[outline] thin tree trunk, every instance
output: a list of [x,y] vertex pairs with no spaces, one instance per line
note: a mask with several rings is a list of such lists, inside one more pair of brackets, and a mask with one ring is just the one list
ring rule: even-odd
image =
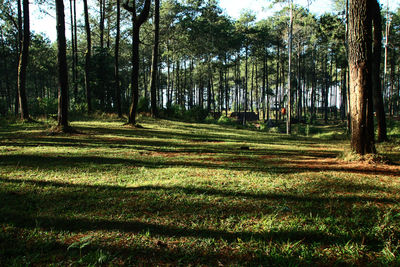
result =
[[382,39],[382,20],[381,16],[379,3],[375,0],[370,0],[374,2],[373,15],[374,36],[373,55],[373,74],[372,79],[373,85],[374,105],[376,114],[378,131],[377,140],[379,142],[387,141],[388,139],[387,135],[386,118],[384,107],[382,91],[381,87],[380,74],[381,67]]
[[27,100],[26,91],[26,84],[27,68],[29,56],[30,37],[29,4],[29,0],[23,0],[23,31],[22,50],[20,55],[18,71],[18,87],[19,103],[21,115],[21,120],[29,120],[29,116]]
[[99,24],[100,38],[100,48],[104,48],[104,30],[105,18],[104,14],[105,12],[104,8],[105,2],[107,0],[99,0],[100,10],[100,20]]
[[83,0],[84,6],[85,27],[87,43],[87,50],[85,56],[85,83],[86,99],[88,111],[88,115],[92,112],[91,87],[90,81],[91,63],[91,32],[89,18],[88,7],[87,0]]
[[119,56],[120,36],[120,19],[121,15],[120,0],[116,0],[117,4],[117,20],[116,31],[115,50],[115,89],[116,105],[119,119],[120,118],[122,118],[121,97],[120,83],[119,68]]
[[287,92],[288,100],[287,119],[286,128],[286,132],[289,136],[291,133],[291,123],[292,103],[292,99],[291,94],[292,90],[291,81],[292,73],[291,69],[292,47],[292,41],[293,21],[293,4],[292,0],[290,2],[290,23],[289,27],[288,48],[288,58],[289,62],[288,67],[288,94]]
[[151,61],[152,61],[151,74],[150,88],[151,108],[151,114],[154,118],[158,116],[157,103],[157,98],[156,100],[157,93],[156,80],[157,80],[158,58],[159,35],[160,29],[160,0],[154,0],[154,19],[153,24],[154,28],[154,38],[153,53]]
[[2,48],[3,56],[2,54],[3,60],[3,64],[5,75],[5,82],[6,90],[7,98],[6,96],[7,102],[7,109],[11,110],[11,92],[9,84],[9,74],[7,61],[6,54],[5,43],[2,29],[0,29],[0,34],[1,38]]
[[395,103],[395,99],[396,97],[394,92],[395,82],[395,65],[396,53],[395,49],[391,49],[392,53],[390,54],[392,54],[390,62],[391,66],[390,83],[390,95],[389,100],[390,110],[389,114],[392,118],[394,115]]
[[76,0],[74,0],[74,5],[73,9],[74,15],[74,32],[75,40],[74,38],[75,45],[74,43],[75,53],[75,74],[74,81],[75,79],[74,88],[74,93],[76,103],[78,100],[78,70],[77,72],[78,64],[78,50],[77,31],[77,17],[76,4]]
[[246,44],[245,61],[245,70],[244,87],[244,108],[243,121],[243,125],[246,125],[247,122],[246,113],[248,109],[248,47]]
[[275,118],[276,124],[278,121],[279,111],[280,105],[278,105],[278,97],[279,85],[280,67],[280,46],[279,41],[278,39],[277,48],[277,58],[276,75],[276,80],[275,97],[275,109],[276,109],[275,114]]
[[71,65],[72,73],[72,82],[74,89],[74,96],[75,102],[77,99],[77,95],[76,78],[76,70],[75,51],[75,38],[74,24],[75,20],[74,19],[73,4],[74,0],[70,0],[70,8],[71,32],[71,42],[72,50],[71,48],[72,58],[72,67]]
[[229,96],[230,95],[229,88],[228,80],[229,74],[229,66],[228,66],[226,61],[225,60],[226,66],[227,64],[224,76],[225,84],[225,115],[228,116],[229,106],[230,105]]

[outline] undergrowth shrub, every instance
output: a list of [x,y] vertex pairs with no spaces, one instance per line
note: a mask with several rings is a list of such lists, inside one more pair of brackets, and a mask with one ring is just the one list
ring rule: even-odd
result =
[[2,117],[6,115],[8,110],[8,109],[7,105],[6,100],[2,99],[0,99],[0,115],[2,115]]
[[140,97],[138,101],[138,105],[137,110],[138,113],[145,112],[150,112],[150,100],[148,98],[144,97]]
[[58,110],[58,100],[54,98],[43,98],[37,97],[39,98],[29,100],[30,114],[37,116],[42,115],[44,115],[57,114]]
[[195,106],[187,111],[183,106],[175,104],[170,105],[169,103],[165,109],[161,109],[160,112],[160,116],[165,118],[169,118],[181,120],[191,122],[204,122],[206,119],[208,115],[208,111],[205,109],[199,106]]

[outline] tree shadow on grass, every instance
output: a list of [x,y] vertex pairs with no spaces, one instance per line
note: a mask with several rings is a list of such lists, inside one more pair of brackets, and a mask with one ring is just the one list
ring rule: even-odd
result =
[[[360,167],[346,164],[342,165],[336,162],[329,164],[321,164],[318,159],[335,158],[335,153],[317,153],[313,151],[304,151],[300,152],[293,150],[275,150],[263,149],[248,151],[242,151],[238,149],[210,149],[198,150],[185,147],[180,150],[170,150],[166,148],[139,147],[134,148],[139,151],[147,151],[148,154],[138,154],[132,158],[132,154],[127,157],[122,157],[118,155],[114,157],[99,156],[95,155],[91,156],[77,156],[73,154],[64,153],[60,155],[56,154],[45,155],[27,154],[8,154],[0,155],[0,166],[13,166],[31,168],[39,168],[45,170],[66,170],[75,168],[79,168],[85,170],[94,170],[104,168],[118,168],[122,167],[133,168],[144,167],[152,169],[168,168],[172,167],[229,170],[246,171],[273,174],[297,174],[311,172],[319,173],[322,172],[335,172],[350,173],[370,175],[385,175],[398,177],[399,169],[397,166],[391,168],[381,167]],[[314,159],[315,163],[307,160],[307,164],[298,164],[303,162],[303,157]],[[200,155],[204,153],[213,155],[204,159]],[[194,155],[189,161],[186,157]],[[264,157],[269,154],[269,158]]]
[[88,241],[90,244],[81,249],[71,249],[68,244],[53,240],[46,241],[37,239],[29,241],[29,244],[24,240],[8,235],[6,240],[0,240],[0,264],[6,266],[20,263],[21,262],[42,266],[55,262],[48,257],[43,256],[51,254],[60,263],[67,265],[73,263],[81,265],[93,265],[97,266],[99,263],[97,257],[89,257],[97,252],[101,251],[103,255],[107,255],[103,264],[130,266],[140,265],[151,266],[170,265],[174,266],[191,265],[209,265],[213,266],[222,265],[241,264],[246,263],[246,265],[291,266],[297,265],[304,266],[311,264],[311,262],[326,262],[326,258],[315,256],[307,259],[301,258],[296,255],[268,255],[267,253],[249,256],[250,255],[232,254],[223,250],[206,251],[199,248],[163,247],[156,245],[152,247],[136,244],[133,246],[119,246],[116,244],[111,244]]
[[[337,189],[347,190],[347,195],[309,195],[290,193],[277,193],[241,192],[204,187],[160,186],[146,186],[130,188],[118,186],[62,183],[57,182],[22,179],[10,179],[2,177],[0,181],[0,198],[4,206],[0,207],[0,224],[32,231],[36,229],[53,233],[122,233],[130,236],[147,233],[154,239],[171,238],[181,240],[193,239],[200,240],[222,240],[229,245],[234,244],[240,240],[244,242],[271,243],[300,242],[305,245],[318,244],[322,246],[342,246],[352,242],[368,246],[368,250],[380,251],[384,244],[384,239],[354,231],[353,227],[360,225],[370,228],[379,223],[380,211],[369,206],[363,206],[355,217],[353,204],[380,203],[399,204],[398,198],[356,196],[356,186],[350,182],[336,185]],[[287,228],[269,228],[268,230],[235,228],[224,229],[213,226],[191,225],[192,219],[219,221],[225,218],[256,218],[261,214],[277,214],[277,208],[283,205],[287,211],[278,211],[284,217],[288,214],[301,217],[308,216],[312,212],[320,221],[337,217],[333,227],[328,230],[309,230],[304,226],[291,226]],[[167,253],[167,258],[161,255],[155,255],[155,259],[173,261],[184,256],[186,250],[164,248],[156,249],[142,245],[143,251],[129,248],[123,253],[133,253],[139,257],[146,257],[147,253],[160,252]],[[215,258],[223,257],[223,253],[216,252],[211,249],[195,248],[188,260],[205,256],[205,260],[199,263],[214,263]],[[226,262],[245,261],[239,253],[233,253]],[[104,241],[99,247],[117,251],[121,249]],[[385,190],[385,187],[364,186],[358,190]],[[275,260],[265,254],[261,258],[253,257],[250,261],[261,260]],[[0,243],[10,246],[12,241],[0,239]],[[333,212],[326,208],[328,204],[333,207]],[[60,243],[61,248],[65,249],[66,243]],[[399,237],[399,233],[395,232],[393,237]],[[293,254],[286,259],[295,259]],[[209,196],[209,198],[199,198],[199,196]],[[273,220],[280,220],[280,215]],[[343,230],[336,231],[336,227]]]

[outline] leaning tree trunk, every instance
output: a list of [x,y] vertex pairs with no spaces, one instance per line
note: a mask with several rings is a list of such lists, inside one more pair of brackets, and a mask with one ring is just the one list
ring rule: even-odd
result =
[[26,91],[26,84],[27,68],[29,56],[30,34],[29,8],[29,0],[23,0],[23,32],[22,45],[22,49],[19,60],[18,71],[18,87],[19,103],[21,115],[21,120],[29,120],[29,116],[27,100]]
[[56,12],[57,34],[58,56],[58,79],[59,83],[58,100],[58,125],[62,131],[68,131],[68,74],[66,54],[66,47],[65,26],[65,22],[64,5],[63,0],[56,0]]
[[139,44],[140,40],[139,35],[141,25],[146,21],[149,15],[151,0],[146,0],[142,11],[138,16],[136,12],[136,5],[134,0],[131,7],[129,4],[129,0],[122,6],[132,14],[133,33],[132,40],[132,71],[131,76],[132,98],[132,102],[129,113],[128,124],[135,125],[136,123],[136,116],[138,103],[139,93]]
[[370,10],[373,11],[374,39],[373,54],[373,76],[372,74],[373,87],[374,105],[376,114],[378,131],[377,141],[379,142],[388,141],[387,132],[386,119],[383,100],[380,77],[381,64],[382,42],[382,21],[379,4],[376,0],[372,0],[373,2],[373,8]]
[[375,153],[373,130],[373,123],[371,123],[373,118],[372,109],[372,79],[371,75],[372,69],[372,21],[370,17],[368,0],[350,0],[349,29],[349,57],[350,83],[351,123],[352,132],[351,141],[352,150],[356,153],[362,155],[369,153]]
[[157,97],[156,85],[157,77],[158,63],[158,59],[159,37],[159,29],[160,7],[160,0],[155,0],[154,17],[154,42],[152,58],[151,80],[150,82],[151,104],[151,114],[154,118],[158,116],[157,107],[157,102],[156,95]]

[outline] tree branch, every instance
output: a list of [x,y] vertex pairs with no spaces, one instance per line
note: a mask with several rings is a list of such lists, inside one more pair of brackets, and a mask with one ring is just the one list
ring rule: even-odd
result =
[[151,0],[145,0],[144,8],[143,9],[138,18],[136,22],[139,27],[146,21],[149,15],[151,3]]
[[129,0],[125,0],[127,1],[123,3],[122,6],[123,8],[132,13],[135,13],[136,12],[134,8],[129,6]]

